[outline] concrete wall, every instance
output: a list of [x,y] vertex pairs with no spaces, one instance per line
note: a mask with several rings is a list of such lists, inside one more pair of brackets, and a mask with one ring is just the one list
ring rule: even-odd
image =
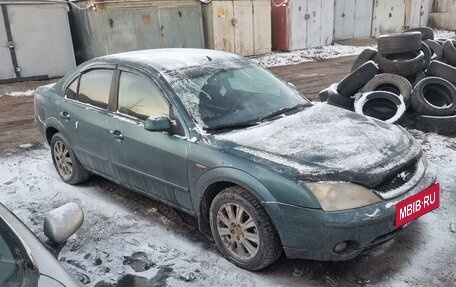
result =
[[441,28],[451,30],[456,30],[456,22],[455,18],[456,12],[456,0],[432,0],[431,10],[429,16],[429,26]]

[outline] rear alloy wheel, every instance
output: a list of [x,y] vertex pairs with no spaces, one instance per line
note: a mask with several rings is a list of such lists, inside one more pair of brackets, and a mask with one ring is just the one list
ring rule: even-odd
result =
[[212,233],[217,245],[223,256],[236,265],[244,269],[251,270],[258,270],[264,268],[272,263],[280,256],[281,252],[280,242],[277,234],[273,226],[260,202],[251,194],[246,190],[238,186],[234,186],[225,189],[215,197],[211,205],[210,214],[210,223]]
[[56,133],[52,138],[50,143],[51,147],[51,153],[54,165],[59,175],[63,181],[69,184],[77,184],[82,182],[88,179],[91,174],[83,168],[79,161],[75,156],[73,152],[69,146],[66,140],[60,133]]

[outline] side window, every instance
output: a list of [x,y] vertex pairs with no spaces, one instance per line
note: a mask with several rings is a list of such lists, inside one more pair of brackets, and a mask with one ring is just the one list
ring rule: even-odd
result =
[[111,84],[113,76],[114,70],[101,70],[93,70],[81,75],[79,88],[78,101],[102,108],[107,109],[108,105]]
[[77,98],[77,91],[78,79],[80,78],[76,78],[67,88],[65,92],[65,94],[66,98],[74,100],[78,99]]
[[151,80],[138,75],[122,71],[119,82],[118,103],[118,112],[135,117],[141,120],[146,120],[149,116],[164,115],[169,115],[169,106],[165,99],[164,99],[160,90]]
[[21,266],[24,266],[24,258],[18,243],[11,233],[10,233],[6,225],[0,218],[0,286],[21,286],[23,281],[24,272]]

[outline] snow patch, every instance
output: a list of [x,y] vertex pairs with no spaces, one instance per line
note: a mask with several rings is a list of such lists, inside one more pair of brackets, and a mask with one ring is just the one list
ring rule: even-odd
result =
[[[35,91],[36,90],[25,90],[27,91],[10,92],[5,94],[5,96],[16,97],[33,96]],[[4,95],[0,95],[1,98]]]
[[278,66],[292,65],[306,62],[310,62],[341,57],[343,56],[358,55],[367,48],[371,48],[376,46],[354,46],[337,44],[320,47],[286,52],[273,52],[273,53],[257,57],[256,56],[249,58],[254,62],[259,65],[266,68]]

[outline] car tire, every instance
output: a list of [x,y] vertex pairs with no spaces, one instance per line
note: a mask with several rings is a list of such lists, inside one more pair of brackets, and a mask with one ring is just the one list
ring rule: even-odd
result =
[[443,57],[443,47],[437,41],[431,40],[426,40],[423,42],[427,44],[430,49],[432,54],[431,60],[435,60],[440,61]]
[[362,51],[356,59],[353,65],[352,64],[351,72],[355,71],[357,69],[365,63],[369,61],[374,59],[378,52],[376,49],[371,48],[368,48],[363,51],[363,53]]
[[412,92],[412,98],[411,102],[414,109],[419,115],[440,116],[448,116],[454,114],[456,107],[456,90],[455,86],[445,79],[437,77],[428,77],[419,82]]
[[400,75],[406,77],[417,73],[423,70],[425,62],[424,52],[420,51],[417,53],[391,54],[389,55],[379,55],[377,58],[379,67],[382,72],[387,73]]
[[406,107],[402,96],[386,91],[372,91],[374,92],[360,93],[356,96],[355,105],[355,112],[363,115],[373,117],[379,119],[388,123],[394,123],[400,120],[406,111]]
[[418,115],[416,119],[415,128],[422,131],[427,132],[433,132],[444,135],[456,135],[456,115],[446,116],[436,116],[422,115]]
[[376,75],[380,73],[378,66],[374,61],[368,61],[352,72],[347,76],[338,84],[337,89],[338,93],[343,96],[347,97],[351,97],[357,92],[370,80]]
[[424,61],[423,66],[421,69],[422,71],[426,70],[429,66],[432,59],[433,54],[431,50],[427,44],[423,42],[422,41],[421,50],[424,55]]
[[[282,252],[280,240],[278,235],[274,227],[260,201],[245,189],[239,186],[232,186],[225,189],[216,196],[212,202],[210,209],[210,224],[212,233],[215,241],[219,249],[224,257],[237,266],[247,270],[256,271],[264,268],[276,261]],[[239,211],[241,214],[241,219],[237,217]],[[248,233],[248,239],[244,236]],[[251,222],[246,226],[244,225],[248,222]],[[232,213],[230,216],[228,212]]]
[[434,32],[432,28],[428,27],[421,27],[417,28],[412,28],[405,31],[403,32],[420,32],[422,36],[422,40],[433,40],[434,38]]
[[319,97],[320,101],[324,102],[327,101],[328,101],[329,96],[332,94],[337,94],[337,87],[338,83],[334,83],[330,85],[331,86],[327,88],[321,91],[320,90]]
[[427,76],[426,75],[424,71],[421,71],[413,75],[411,75],[406,77],[408,81],[409,81],[412,86],[412,89],[423,79]]
[[328,98],[327,103],[330,105],[334,106],[348,110],[353,111],[354,109],[354,101],[355,101],[354,97],[347,97],[343,96],[336,92],[337,93],[331,93]]
[[449,39],[444,42],[443,47],[444,53],[444,57],[451,65],[456,66],[456,40],[450,39]]
[[401,95],[402,96],[407,108],[410,106],[410,99],[412,90],[412,86],[409,81],[405,78],[401,76],[397,75],[384,73],[377,75],[366,84],[361,90],[363,93],[375,91],[386,91],[391,92],[397,95]]
[[90,173],[83,167],[73,152],[69,145],[67,140],[59,133],[55,133],[52,138],[50,144],[51,150],[51,154],[55,169],[61,178],[64,182],[73,185],[81,183],[85,181],[90,177]]
[[408,32],[406,33],[400,33],[383,35],[378,38],[378,53],[382,55],[397,54],[402,53],[415,52],[421,49],[421,42],[422,36],[420,32]]
[[439,61],[432,61],[427,71],[427,75],[435,77],[439,77],[444,79],[450,82],[455,85],[456,85],[456,67],[449,65]]

